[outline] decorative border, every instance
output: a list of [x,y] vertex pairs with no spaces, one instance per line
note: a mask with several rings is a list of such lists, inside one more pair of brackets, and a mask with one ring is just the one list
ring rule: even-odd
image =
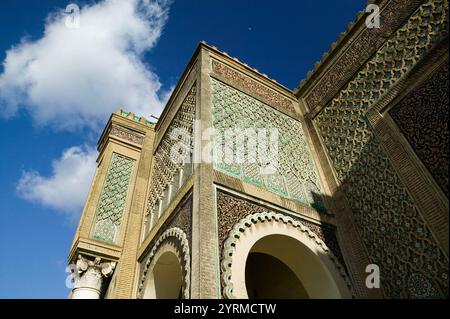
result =
[[266,86],[254,80],[248,76],[216,60],[212,59],[212,69],[213,73],[227,80],[233,84],[255,95],[268,103],[269,105],[274,106],[280,111],[290,116],[295,116],[294,101],[287,98]]
[[131,131],[127,129],[116,125],[112,125],[111,129],[109,134],[123,139],[141,146],[143,145],[144,136],[138,134]]
[[183,299],[189,299],[190,295],[190,252],[188,239],[184,231],[177,227],[173,227],[165,231],[158,239],[153,246],[150,252],[147,257],[147,259],[143,268],[141,278],[139,282],[138,291],[138,298],[142,298],[144,293],[144,288],[147,277],[148,270],[153,266],[154,257],[158,251],[165,243],[172,238],[175,239],[178,245],[175,247],[179,254],[178,258],[182,259],[182,263],[180,263],[185,273],[184,275],[183,290]]
[[280,213],[266,212],[250,214],[235,224],[228,237],[225,241],[223,247],[221,266],[222,273],[221,278],[224,285],[223,290],[223,296],[226,298],[231,299],[235,298],[233,294],[233,284],[231,281],[231,272],[233,251],[243,233],[244,233],[254,224],[270,221],[282,222],[285,224],[290,224],[304,233],[316,244],[320,246],[321,248],[332,261],[341,275],[350,291],[352,291],[350,281],[347,276],[344,268],[323,241],[313,232],[307,227],[300,222],[290,217]]

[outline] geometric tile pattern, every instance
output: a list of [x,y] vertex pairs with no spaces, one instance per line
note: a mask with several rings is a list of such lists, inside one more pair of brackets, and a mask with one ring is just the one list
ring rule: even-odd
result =
[[[253,159],[253,162],[245,160],[250,156],[246,146],[244,152],[244,162],[233,161],[227,164],[225,160],[214,162],[214,169],[241,179],[252,184],[263,187],[284,197],[296,200],[322,210],[324,209],[323,202],[320,196],[321,190],[317,173],[304,137],[302,127],[300,122],[284,114],[248,95],[211,77],[212,85],[212,104],[213,126],[221,136],[225,136],[226,130],[230,128],[243,130],[267,128],[267,139],[270,140],[269,129],[278,129],[278,154],[271,154],[268,143],[265,153],[270,155],[268,162],[277,163],[275,171],[268,174],[261,171],[262,163],[257,159]],[[227,152],[227,147],[233,154],[237,154],[237,142],[231,143],[225,143],[225,137],[221,140],[215,138],[215,150],[224,149],[223,153]],[[255,134],[249,134],[244,140],[244,145],[250,145],[258,142]]]
[[366,118],[365,113],[369,107],[375,103],[401,78],[436,44],[448,34],[448,1],[426,1],[375,55],[322,111],[314,120],[317,126],[338,178],[353,210],[354,218],[366,247],[371,261],[380,266],[382,287],[389,297],[412,297],[425,294],[429,297],[448,297],[448,259],[440,249],[410,196],[376,137]]
[[128,187],[132,173],[135,160],[119,154],[113,153],[109,170],[107,174],[104,186],[101,193],[94,220],[94,227],[92,235],[93,238],[104,241],[108,243],[114,243],[119,228],[121,224],[127,197]]

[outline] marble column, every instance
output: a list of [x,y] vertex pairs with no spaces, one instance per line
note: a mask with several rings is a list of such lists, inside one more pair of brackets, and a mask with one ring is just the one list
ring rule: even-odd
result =
[[103,280],[113,274],[116,264],[115,262],[101,262],[101,259],[98,257],[93,261],[87,259],[80,255],[79,255],[77,260],[75,273],[73,274],[74,278],[74,285],[71,297],[73,299],[99,299],[101,295],[101,291]]

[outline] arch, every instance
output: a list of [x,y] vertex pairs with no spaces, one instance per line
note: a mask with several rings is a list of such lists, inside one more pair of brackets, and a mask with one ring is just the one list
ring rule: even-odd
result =
[[142,298],[145,299],[176,299],[181,298],[183,281],[182,269],[177,251],[174,247],[167,243],[159,249],[154,258],[154,262],[149,270],[149,275],[144,286]]
[[240,220],[233,228],[224,243],[223,252],[223,258],[221,263],[223,286],[223,295],[227,298],[248,298],[245,273],[247,258],[251,252],[265,253],[279,260],[291,269],[304,287],[309,297],[314,298],[351,298],[350,283],[342,266],[321,239],[299,221],[283,214],[278,214],[271,212],[264,212],[250,215]]
[[179,228],[175,227],[167,230],[160,236],[153,246],[146,259],[143,265],[138,291],[138,297],[148,299],[164,298],[168,299],[177,298],[189,298],[190,292],[190,256],[189,245],[186,234]]
[[[245,281],[247,294],[250,299],[264,299],[268,298],[283,299],[308,299],[309,295],[301,281],[292,269],[286,263],[270,254],[258,252],[252,250],[247,257],[245,268]],[[272,276],[275,272],[276,276]]]

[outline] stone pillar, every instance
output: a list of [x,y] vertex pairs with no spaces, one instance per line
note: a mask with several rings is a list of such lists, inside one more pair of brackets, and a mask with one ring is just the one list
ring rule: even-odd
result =
[[88,260],[79,255],[76,265],[75,273],[73,274],[74,278],[74,287],[72,290],[72,299],[100,299],[103,279],[112,275],[114,271],[116,264],[115,262],[104,262],[102,263],[100,258],[96,257],[94,261]]
[[194,168],[195,172],[193,194],[192,227],[192,267],[191,298],[196,299],[216,299],[221,297],[220,288],[218,241],[216,232],[217,226],[217,218],[215,212],[215,195],[213,180],[214,171],[211,163],[202,158],[202,150],[208,149],[209,139],[203,139],[202,133],[206,130],[212,127],[212,122],[211,81],[210,77],[211,69],[211,59],[207,50],[202,48],[199,54],[200,71],[198,75],[197,88],[196,126],[194,129]]

